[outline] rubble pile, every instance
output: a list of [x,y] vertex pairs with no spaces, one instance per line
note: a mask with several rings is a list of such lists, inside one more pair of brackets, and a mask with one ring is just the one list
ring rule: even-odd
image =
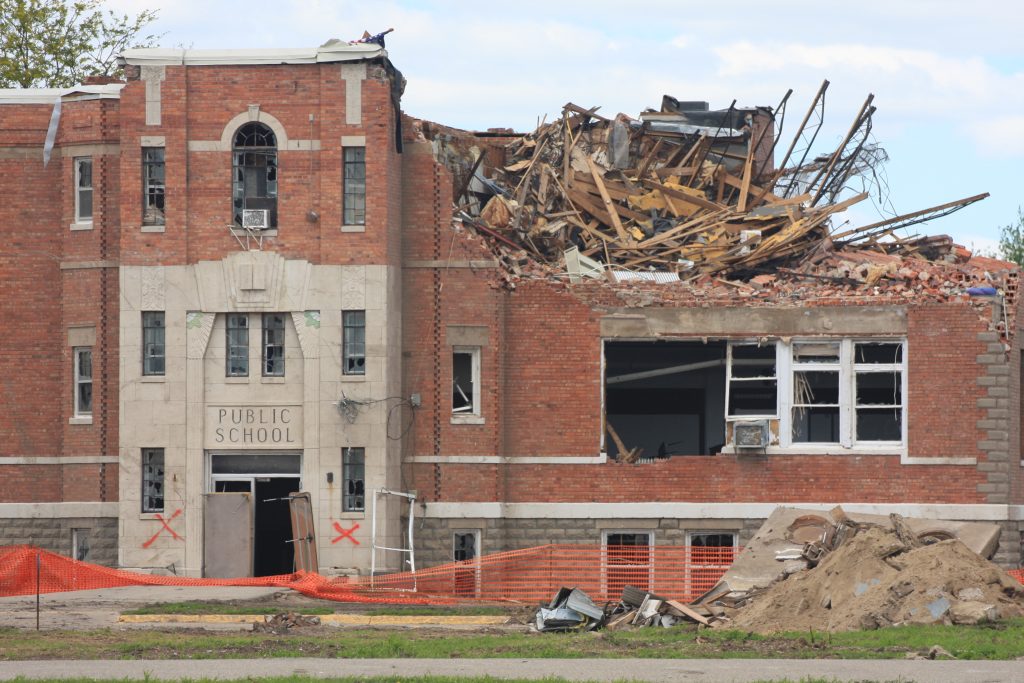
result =
[[559,118],[508,144],[499,160],[493,146],[471,159],[455,160],[467,151],[437,143],[441,133],[434,141],[442,161],[455,173],[456,228],[468,227],[481,236],[506,267],[512,286],[516,277],[567,277],[574,282],[591,277],[640,287],[685,282],[693,296],[767,297],[798,296],[812,288],[840,298],[859,293],[942,300],[974,290],[1015,295],[1017,267],[994,259],[978,259],[947,237],[899,236],[905,228],[952,213],[988,196],[978,195],[858,227],[838,222],[837,215],[868,197],[886,155],[871,139],[872,97],[866,100],[839,146],[825,154],[811,154],[824,111],[825,82],[788,146],[779,144],[788,93],[777,108],[708,110],[706,103],[680,102],[666,95],[659,111],[645,111],[636,120],[621,114],[609,119],[590,109],[567,103]]
[[954,538],[930,543],[917,537],[897,515],[891,527],[851,523],[832,527],[831,537],[805,545],[800,557],[781,556],[776,559],[804,566],[790,567],[770,587],[706,596],[703,603],[723,607],[725,619],[715,624],[761,633],[789,631],[837,631],[869,629],[918,623],[967,624],[1024,616],[1024,588],[1013,577]]
[[253,622],[253,631],[284,635],[295,629],[301,629],[320,625],[321,621],[318,616],[308,616],[293,612],[287,612],[264,617],[264,622]]

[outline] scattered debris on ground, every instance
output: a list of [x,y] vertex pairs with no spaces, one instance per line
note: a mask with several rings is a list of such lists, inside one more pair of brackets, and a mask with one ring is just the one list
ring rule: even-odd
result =
[[542,632],[565,631],[587,631],[605,628],[612,631],[638,627],[669,627],[685,623],[707,625],[720,609],[701,606],[691,606],[627,585],[617,603],[610,603],[603,608],[597,606],[586,593],[577,588],[562,588],[557,592],[548,606],[539,608],[535,615],[534,624],[537,630]]
[[253,624],[253,631],[271,633],[278,635],[283,635],[297,629],[320,626],[322,620],[317,616],[309,616],[294,612],[287,612],[264,617],[264,622],[257,622]]
[[[825,529],[819,540],[808,540],[794,552],[776,551],[776,560],[783,569],[768,585],[734,580],[742,571],[733,569],[733,586],[727,578],[697,602],[708,607],[722,608],[721,619],[711,623],[761,633],[814,630],[828,632],[877,628],[907,624],[972,624],[1024,616],[1024,588],[1018,581],[957,539],[917,534],[900,515],[890,515],[890,525],[854,521],[837,508],[832,515],[835,521]],[[741,582],[746,584],[742,590],[734,590]]]

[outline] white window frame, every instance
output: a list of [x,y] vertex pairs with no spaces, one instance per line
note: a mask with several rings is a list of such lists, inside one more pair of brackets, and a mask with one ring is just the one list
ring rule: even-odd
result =
[[[609,595],[609,588],[608,575],[610,566],[608,554],[608,539],[610,535],[642,534],[648,537],[648,560],[647,564],[648,574],[648,586],[645,590],[651,590],[654,585],[655,556],[654,558],[655,534],[655,529],[601,529],[601,590],[604,595]],[[642,568],[641,564],[619,564],[615,566],[625,567]]]
[[[798,339],[783,344],[787,352],[782,354],[780,372],[780,400],[781,410],[779,433],[781,446],[795,450],[818,450],[834,448],[862,450],[883,450],[890,453],[905,450],[907,443],[908,348],[906,338],[854,338]],[[834,370],[836,366],[832,364],[802,363],[798,365],[793,362],[792,350],[797,343],[824,341],[839,342],[839,404],[840,426],[838,443],[829,442],[815,443],[793,442],[792,435],[793,373],[802,370]],[[898,372],[900,376],[901,439],[897,441],[856,441],[856,376],[858,372]],[[859,343],[901,344],[901,362],[889,364],[855,364],[855,345]]]
[[[728,422],[778,418],[781,404],[781,394],[779,390],[781,382],[781,356],[785,355],[781,351],[781,344],[775,341],[763,342],[756,340],[730,340],[726,345],[727,352],[726,359],[725,401],[724,414]],[[775,377],[777,393],[776,398],[776,412],[762,415],[741,415],[729,416],[729,410],[732,382],[755,381],[762,381],[769,378],[733,378],[733,349],[738,346],[756,346],[765,347],[770,345],[775,348]]]
[[[474,528],[462,528],[458,529],[452,529],[452,553],[451,557],[453,562],[474,562],[480,560],[481,550],[481,530]],[[455,560],[455,541],[457,535],[471,535],[473,538],[473,543],[474,557],[470,560]]]
[[[73,162],[74,221],[71,228],[82,229],[92,229],[93,217],[95,211],[95,179],[94,172],[95,168],[92,156],[74,157]],[[88,188],[92,198],[90,216],[81,216],[81,191]],[[80,188],[81,168],[84,163],[89,163],[91,171],[91,184],[86,188]]]
[[454,364],[456,354],[466,354],[471,355],[471,379],[473,388],[472,397],[472,409],[456,412],[454,401],[452,405],[451,424],[484,424],[484,419],[482,411],[481,362],[481,346],[452,346],[452,379],[454,388]]
[[[92,347],[86,346],[80,347],[73,347],[73,396],[74,418],[88,422],[91,422],[93,413],[92,405],[88,410],[84,410],[80,404],[79,395],[79,386],[87,383],[93,386],[92,359]],[[81,357],[83,353],[88,353],[90,357],[90,374],[88,378],[83,378],[80,373],[80,369]],[[95,392],[93,392],[92,401],[95,402]]]
[[[755,343],[751,340],[730,341],[727,362],[725,404],[723,411],[728,422],[762,419],[777,420],[777,441],[764,452],[781,454],[798,453],[807,455],[857,453],[899,454],[904,462],[908,462],[908,343],[905,337],[811,337],[776,341],[777,415],[753,416],[728,416],[729,395],[731,374],[731,349],[734,344]],[[836,370],[835,364],[793,362],[793,350],[796,343],[838,342],[840,351],[838,367],[839,381],[840,435],[839,442],[795,442],[792,437],[793,419],[793,375],[794,371]],[[897,441],[856,441],[856,376],[858,372],[900,372],[901,439]],[[889,364],[855,364],[855,346],[859,343],[902,344],[901,362]],[[727,445],[723,452],[736,453],[732,445]]]

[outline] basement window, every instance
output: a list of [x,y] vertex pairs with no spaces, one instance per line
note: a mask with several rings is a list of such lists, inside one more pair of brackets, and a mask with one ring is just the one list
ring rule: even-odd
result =
[[87,528],[72,528],[72,556],[74,560],[81,562],[89,561],[91,546],[89,538],[91,529]]
[[648,531],[616,530],[602,531],[603,541],[603,553],[604,582],[607,595],[621,595],[624,586],[630,585],[645,591],[650,589],[652,576],[653,534]]

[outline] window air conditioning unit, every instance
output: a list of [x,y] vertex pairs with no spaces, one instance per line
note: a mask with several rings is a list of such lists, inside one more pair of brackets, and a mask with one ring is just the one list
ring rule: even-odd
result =
[[766,449],[769,443],[769,425],[768,420],[737,422],[733,423],[733,444],[737,450],[750,449]]
[[242,211],[242,227],[246,229],[261,230],[265,230],[269,228],[269,210],[265,209],[246,209]]

